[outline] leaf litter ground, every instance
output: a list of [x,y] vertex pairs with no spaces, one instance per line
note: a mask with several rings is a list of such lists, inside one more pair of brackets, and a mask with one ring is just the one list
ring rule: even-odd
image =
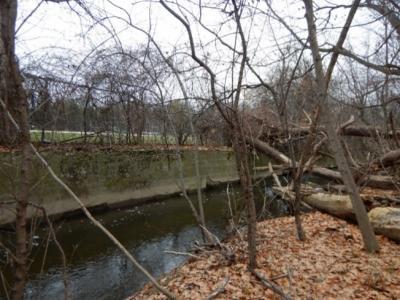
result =
[[[378,254],[369,254],[364,250],[361,236],[357,227],[344,221],[320,212],[313,212],[303,215],[302,219],[307,238],[305,242],[297,241],[293,217],[286,217],[268,220],[258,223],[258,272],[280,285],[285,293],[295,299],[400,299],[400,245],[382,236],[377,236],[381,248]],[[215,299],[280,299],[270,290],[265,288],[247,269],[246,242],[236,236],[226,241],[226,245],[235,252],[234,260],[228,260],[217,250],[200,253],[200,258],[192,258],[186,263],[161,279],[160,282],[181,299],[206,299],[228,280],[222,292],[219,292]],[[149,284],[130,299],[166,299]]]

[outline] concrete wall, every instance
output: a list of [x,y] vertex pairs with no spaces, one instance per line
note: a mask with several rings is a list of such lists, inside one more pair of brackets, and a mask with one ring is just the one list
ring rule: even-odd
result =
[[[66,150],[52,153],[44,153],[44,155],[56,172],[81,198],[87,207],[108,208],[133,205],[182,192],[179,183],[178,164],[175,153],[171,151],[115,151],[99,150],[87,151]],[[33,173],[31,184],[30,201],[45,207],[49,215],[61,215],[79,209],[77,205],[57,184],[35,159],[32,163]],[[237,180],[235,160],[233,152],[229,150],[199,151],[202,186]],[[0,202],[9,201],[16,192],[18,172],[18,154],[7,154],[3,153],[0,157]],[[194,153],[190,151],[182,151],[184,181],[187,189],[192,190],[196,188],[196,181],[194,163]],[[8,223],[14,221],[13,205],[0,205],[0,224]],[[36,210],[30,209],[29,216],[35,215]],[[257,164],[265,164],[265,161],[258,161]]]

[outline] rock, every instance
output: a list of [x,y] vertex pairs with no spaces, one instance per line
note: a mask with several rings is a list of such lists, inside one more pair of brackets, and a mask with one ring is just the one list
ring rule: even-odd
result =
[[375,232],[382,235],[386,236],[391,239],[400,242],[400,208],[386,207],[378,207],[371,210],[368,214],[370,220]]

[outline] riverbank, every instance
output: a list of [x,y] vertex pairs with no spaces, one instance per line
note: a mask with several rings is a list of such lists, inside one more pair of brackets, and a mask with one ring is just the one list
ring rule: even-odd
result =
[[[107,152],[111,150],[114,152],[135,151],[190,151],[196,150],[201,151],[226,151],[233,152],[232,148],[227,146],[219,145],[196,146],[191,144],[180,145],[172,144],[159,144],[155,143],[149,144],[109,144],[105,143],[101,144],[83,143],[43,143],[33,142],[38,151],[42,152],[47,151],[55,152],[78,151],[88,152],[99,151]],[[20,147],[10,148],[0,145],[0,153],[4,153],[17,152],[21,150]]]
[[[296,299],[316,298],[325,299],[400,299],[400,245],[382,236],[376,236],[381,247],[378,254],[368,254],[363,248],[362,238],[356,226],[320,212],[313,212],[303,216],[303,224],[307,237],[306,241],[302,242],[296,239],[294,221],[291,216],[264,221],[258,224],[258,259],[259,267],[257,271],[281,286],[285,293]],[[248,272],[246,266],[247,258],[245,250],[246,243],[236,236],[227,241],[226,245],[236,252],[234,260],[229,262],[217,251],[197,253],[198,258],[192,258],[186,263],[161,279],[161,283],[182,299],[205,299],[220,288],[216,299],[280,299],[270,290],[265,288],[260,281]],[[129,299],[166,299],[149,284]]]

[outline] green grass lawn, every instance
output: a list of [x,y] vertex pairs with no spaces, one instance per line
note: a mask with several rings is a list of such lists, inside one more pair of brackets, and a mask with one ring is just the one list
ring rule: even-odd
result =
[[[83,141],[83,132],[73,131],[55,131],[45,130],[45,141],[53,143],[57,143],[67,141],[73,139],[74,143],[75,142]],[[160,135],[144,135],[143,138],[145,144],[161,144],[165,143],[164,138]],[[34,142],[41,142],[41,130],[30,130],[31,140]],[[88,135],[88,143],[98,143],[101,141],[100,137],[95,135],[93,137],[91,131]],[[110,140],[108,135],[103,133],[102,135],[102,139],[104,143],[108,143]],[[172,136],[168,136],[167,139],[169,144],[174,144],[176,139]],[[121,141],[125,142],[125,137],[123,133],[120,137]],[[115,137],[118,141],[118,134],[115,134]],[[191,142],[190,137],[187,142]]]
[[[71,139],[76,138],[82,137],[83,133],[79,132],[67,131],[50,131],[46,130],[45,133],[45,140],[51,142],[60,142]],[[41,130],[30,130],[31,140],[34,142],[40,142],[42,133]]]

